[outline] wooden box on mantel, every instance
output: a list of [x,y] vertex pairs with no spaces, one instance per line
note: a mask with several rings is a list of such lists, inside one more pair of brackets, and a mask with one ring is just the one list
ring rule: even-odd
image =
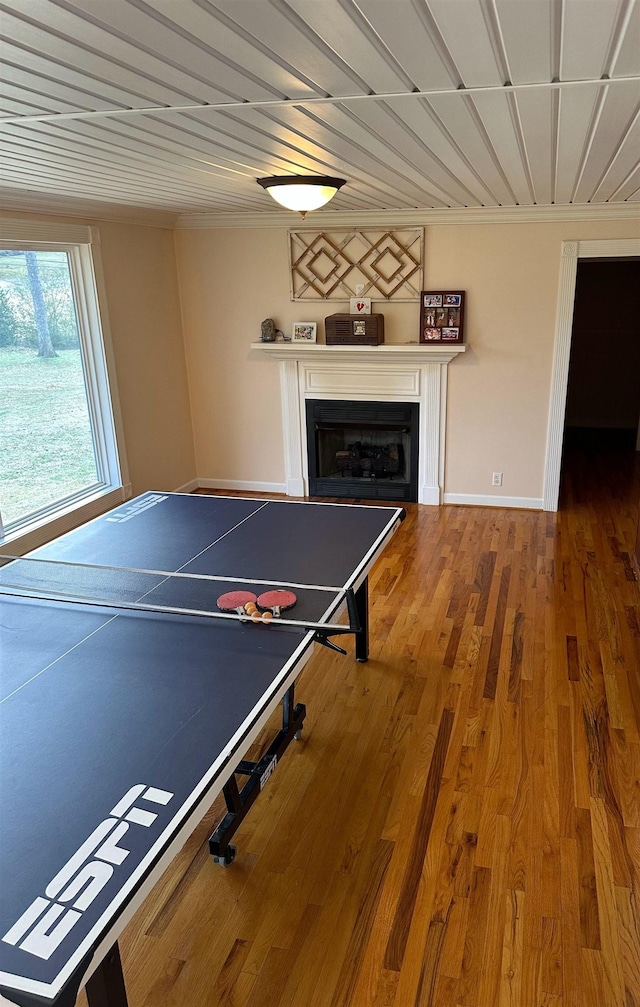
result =
[[380,314],[356,315],[336,313],[325,318],[325,336],[327,345],[378,345],[384,343],[384,316]]

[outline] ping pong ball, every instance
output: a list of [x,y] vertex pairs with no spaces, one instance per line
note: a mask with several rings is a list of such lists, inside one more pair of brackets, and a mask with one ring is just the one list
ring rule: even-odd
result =
[[266,611],[262,613],[262,618],[263,622],[267,623],[270,622],[273,617],[273,616],[272,612],[268,611]]

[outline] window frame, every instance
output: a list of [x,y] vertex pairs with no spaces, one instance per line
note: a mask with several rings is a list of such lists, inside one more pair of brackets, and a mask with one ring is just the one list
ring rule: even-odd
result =
[[[96,461],[97,481],[86,487],[3,527],[0,502],[0,548],[18,545],[19,541],[36,533],[36,544],[130,496],[130,488],[112,344],[106,307],[105,287],[100,256],[100,237],[97,227],[0,218],[0,246],[6,249],[63,252],[67,254],[77,322],[90,425]],[[72,516],[71,520],[60,520]]]

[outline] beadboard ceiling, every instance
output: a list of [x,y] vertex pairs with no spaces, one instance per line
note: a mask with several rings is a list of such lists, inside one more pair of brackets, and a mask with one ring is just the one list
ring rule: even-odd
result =
[[310,172],[343,176],[349,182],[331,203],[332,212],[631,203],[640,199],[640,4],[633,0],[9,0],[0,2],[1,82],[0,136],[3,156],[0,198],[6,205],[71,206],[74,200],[178,215],[283,214],[254,180],[263,175]]

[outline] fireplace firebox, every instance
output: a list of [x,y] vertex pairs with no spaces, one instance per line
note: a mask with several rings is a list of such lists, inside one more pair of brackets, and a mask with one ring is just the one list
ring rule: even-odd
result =
[[308,464],[309,472],[309,495],[416,502],[418,495],[418,434],[419,404],[411,402],[320,400],[306,400]]

